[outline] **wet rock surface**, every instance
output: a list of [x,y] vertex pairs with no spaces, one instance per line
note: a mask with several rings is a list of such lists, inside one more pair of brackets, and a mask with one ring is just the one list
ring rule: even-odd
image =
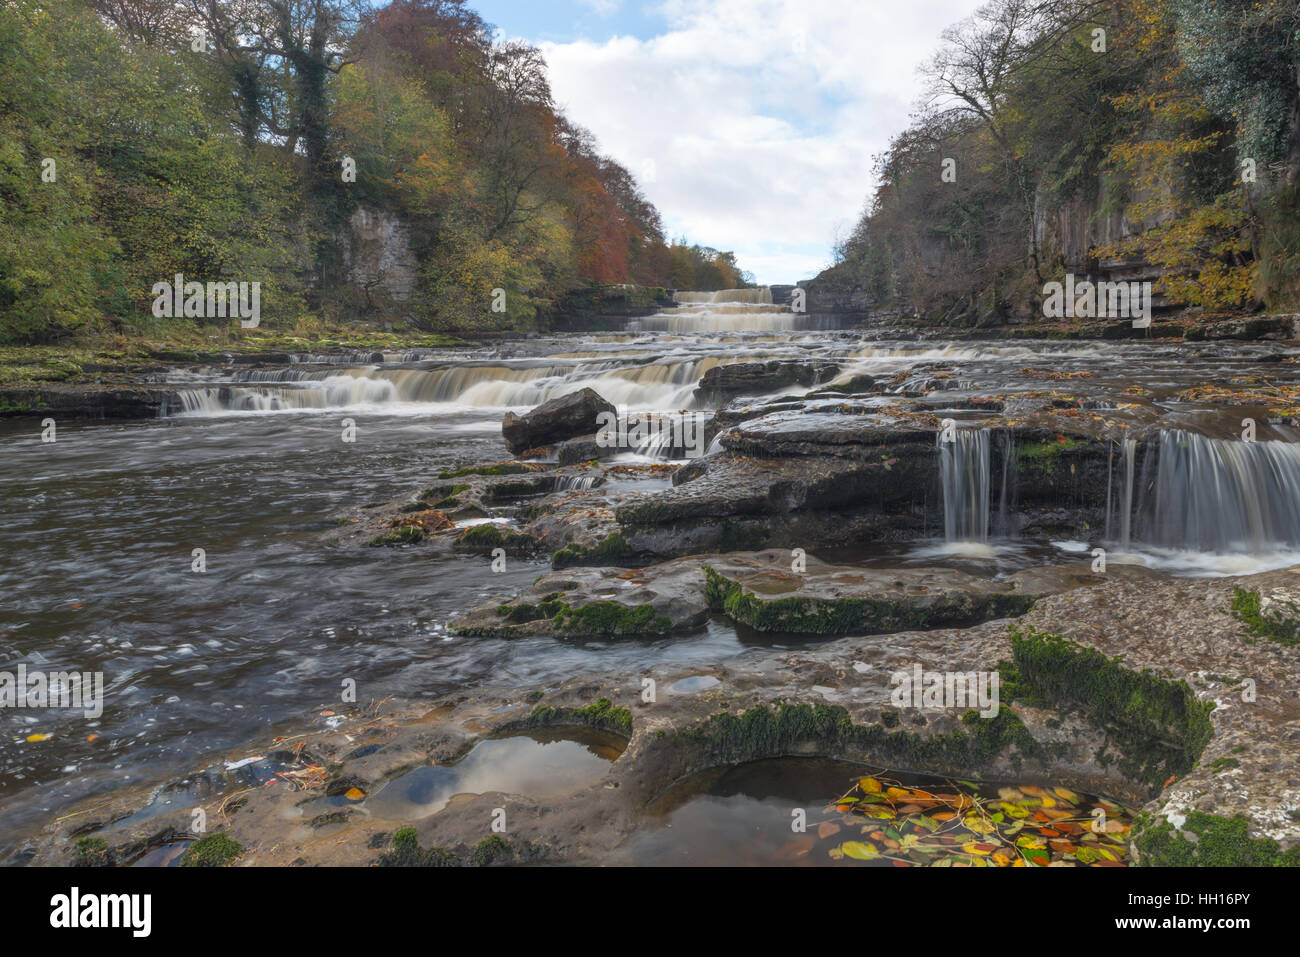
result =
[[587,388],[551,400],[522,415],[507,412],[502,425],[502,434],[508,449],[513,453],[549,445],[560,441],[594,433],[601,413],[617,413],[616,407],[591,389]]
[[[647,824],[646,806],[666,789],[701,771],[777,755],[818,755],[905,770],[1079,787],[1146,808],[1134,855],[1147,864],[1187,863],[1239,814],[1252,840],[1274,841],[1280,853],[1298,841],[1296,636],[1300,626],[1295,569],[1227,579],[1180,579],[1125,560],[1141,513],[1156,545],[1187,541],[1230,553],[1234,533],[1287,524],[1286,484],[1267,484],[1290,452],[1238,442],[1243,418],[1253,418],[1264,441],[1294,437],[1296,413],[1291,356],[1230,354],[1208,341],[1195,360],[1224,371],[1191,388],[1164,373],[1110,376],[1103,361],[1036,356],[1008,360],[993,370],[959,354],[866,373],[854,359],[736,363],[705,368],[697,395],[665,366],[636,371],[680,400],[720,406],[708,427],[709,453],[678,464],[630,461],[595,442],[594,415],[614,407],[590,390],[568,394],[502,424],[515,460],[457,462],[396,499],[348,508],[324,537],[334,547],[425,549],[446,556],[551,560],[531,585],[460,605],[443,641],[610,648],[611,665],[532,685],[527,671],[426,702],[389,701],[363,712],[323,713],[274,740],[251,742],[230,764],[261,754],[255,780],[219,764],[199,778],[110,794],[104,807],[54,823],[26,852],[38,863],[68,862],[82,836],[102,838],[120,863],[151,854],[170,860],[188,825],[181,807],[203,806],[245,850],[240,863],[506,862],[621,863],[626,840]],[[578,729],[616,735],[627,745],[598,780],[559,794],[503,785],[453,795],[435,812],[406,815],[388,787],[436,778],[493,736]],[[920,665],[926,671],[999,674],[1005,688],[999,713],[895,703],[892,676]],[[725,631],[739,646],[706,661],[623,669],[618,649],[711,640]],[[1237,513],[1184,477],[1191,468],[1257,492]],[[488,842],[494,809],[507,809],[506,851]],[[1099,566],[1088,559],[1101,541],[1115,554]],[[1152,364],[1181,358],[1155,349],[1144,354]],[[1241,370],[1246,361],[1269,370],[1267,380]],[[1009,567],[997,561],[1000,546],[1016,553]]]
[[800,362],[796,361],[771,360],[764,362],[733,363],[712,368],[703,375],[694,393],[695,401],[702,406],[713,407],[741,395],[759,395],[794,385],[812,386],[832,378],[838,371],[837,364],[825,361]]
[[[753,652],[706,668],[674,666],[576,676],[555,686],[480,688],[426,703],[390,702],[344,716],[322,713],[290,739],[255,742],[217,769],[208,794],[189,791],[171,807],[157,802],[168,784],[126,790],[75,809],[33,846],[33,864],[67,864],[76,857],[78,839],[97,838],[123,862],[186,834],[193,804],[243,849],[237,864],[369,864],[393,853],[393,834],[412,825],[420,849],[444,848],[443,863],[607,863],[620,861],[620,847],[651,822],[646,806],[677,781],[709,768],[780,755],[820,755],[878,767],[1087,789],[1144,809],[1133,843],[1138,862],[1152,865],[1207,823],[1243,816],[1253,840],[1275,843],[1278,854],[1300,842],[1300,784],[1294,779],[1300,750],[1297,648],[1256,636],[1230,611],[1237,589],[1284,596],[1298,592],[1294,570],[1209,582],[1119,575],[1039,599],[1032,611],[1014,623],[998,619],[967,628],[850,636],[802,650]],[[562,738],[566,729],[598,728],[628,742],[597,781],[543,797],[508,790],[463,794],[434,813],[385,810],[406,805],[377,798],[414,768],[455,764],[484,739],[544,729]],[[997,671],[1018,684],[1004,685],[999,715],[981,717],[970,709],[899,706],[893,676],[919,665],[928,671]],[[1123,707],[1053,691],[1079,654],[1099,654],[1122,688],[1139,681],[1166,704],[1160,708]],[[500,858],[481,849],[499,807],[508,823]],[[230,778],[232,766],[263,768],[246,785]],[[1164,728],[1164,735],[1134,736],[1145,721]]]

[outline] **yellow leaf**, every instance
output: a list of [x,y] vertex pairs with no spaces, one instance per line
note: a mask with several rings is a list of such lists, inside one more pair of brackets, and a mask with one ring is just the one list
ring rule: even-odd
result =
[[879,853],[873,845],[861,842],[845,842],[840,848],[845,856],[860,860],[872,860],[878,857]]

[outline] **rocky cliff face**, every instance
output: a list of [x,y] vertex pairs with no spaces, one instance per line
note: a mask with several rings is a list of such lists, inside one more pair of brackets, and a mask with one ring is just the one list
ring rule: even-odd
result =
[[[773,302],[790,303],[794,288],[802,288],[805,293],[805,310],[810,315],[819,315],[865,319],[870,315],[874,302],[866,288],[864,278],[853,275],[841,266],[833,266],[811,279],[803,280],[795,287],[772,287]],[[782,290],[782,298],[778,299],[778,290]]]
[[418,264],[410,244],[409,228],[391,211],[362,206],[355,211],[337,240],[346,280],[351,285],[359,308],[366,312],[400,311],[404,305],[410,302],[414,293],[418,270]]

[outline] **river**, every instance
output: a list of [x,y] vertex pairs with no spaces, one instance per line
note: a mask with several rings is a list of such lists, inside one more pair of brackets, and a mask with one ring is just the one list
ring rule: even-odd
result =
[[[573,643],[537,638],[511,641],[450,636],[445,623],[461,611],[524,586],[549,567],[544,561],[513,561],[504,575],[485,575],[481,557],[435,558],[417,549],[338,549],[324,544],[338,511],[423,488],[440,469],[508,457],[499,430],[502,415],[588,385],[630,411],[687,411],[700,376],[718,364],[748,360],[827,358],[840,363],[839,380],[864,372],[914,390],[940,366],[945,391],[966,397],[1003,391],[1026,366],[1089,373],[1086,389],[1117,391],[1139,387],[1157,403],[1206,378],[1248,377],[1267,367],[1270,381],[1296,382],[1300,372],[1278,344],[1219,344],[907,341],[877,338],[793,314],[758,290],[730,296],[693,294],[676,310],[631,322],[626,332],[512,340],[459,352],[344,357],[302,356],[286,367],[175,369],[157,379],[182,392],[183,413],[134,423],[60,422],[56,442],[43,442],[39,422],[0,420],[0,669],[103,671],[107,704],[97,721],[56,710],[0,712],[0,856],[58,809],[103,790],[194,767],[221,750],[337,702],[342,681],[356,680],[359,700],[431,697],[478,684],[524,684],[645,663],[720,660],[772,641],[715,621],[700,635],[658,641]],[[1204,547],[1153,534],[1146,560],[1185,574],[1220,574],[1300,562],[1288,539],[1247,553],[1223,545],[1251,516],[1243,516]],[[1008,566],[1060,559],[1078,544],[1008,540],[994,556]],[[908,563],[957,563],[936,538],[916,544]],[[1203,513],[1219,502],[1184,473],[1179,493]],[[1188,467],[1222,454],[1209,446],[1187,452]],[[1290,451],[1281,464],[1284,491],[1294,492]],[[1274,448],[1295,437],[1277,428],[1262,435]],[[206,571],[193,570],[194,549],[203,549]],[[342,440],[347,419],[356,424],[355,442]],[[1228,428],[1215,422],[1206,441]]]

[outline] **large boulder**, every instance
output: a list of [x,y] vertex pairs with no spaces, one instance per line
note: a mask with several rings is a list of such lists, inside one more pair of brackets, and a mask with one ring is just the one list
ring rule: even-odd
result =
[[834,378],[838,371],[837,364],[823,360],[798,361],[790,360],[769,360],[762,362],[746,362],[721,365],[709,369],[701,379],[694,394],[695,403],[702,407],[716,407],[738,395],[760,395],[795,385],[810,387]]
[[555,398],[522,415],[507,412],[502,422],[502,433],[508,449],[514,454],[580,436],[589,435],[598,431],[597,418],[602,411],[617,414],[616,407],[590,388]]

